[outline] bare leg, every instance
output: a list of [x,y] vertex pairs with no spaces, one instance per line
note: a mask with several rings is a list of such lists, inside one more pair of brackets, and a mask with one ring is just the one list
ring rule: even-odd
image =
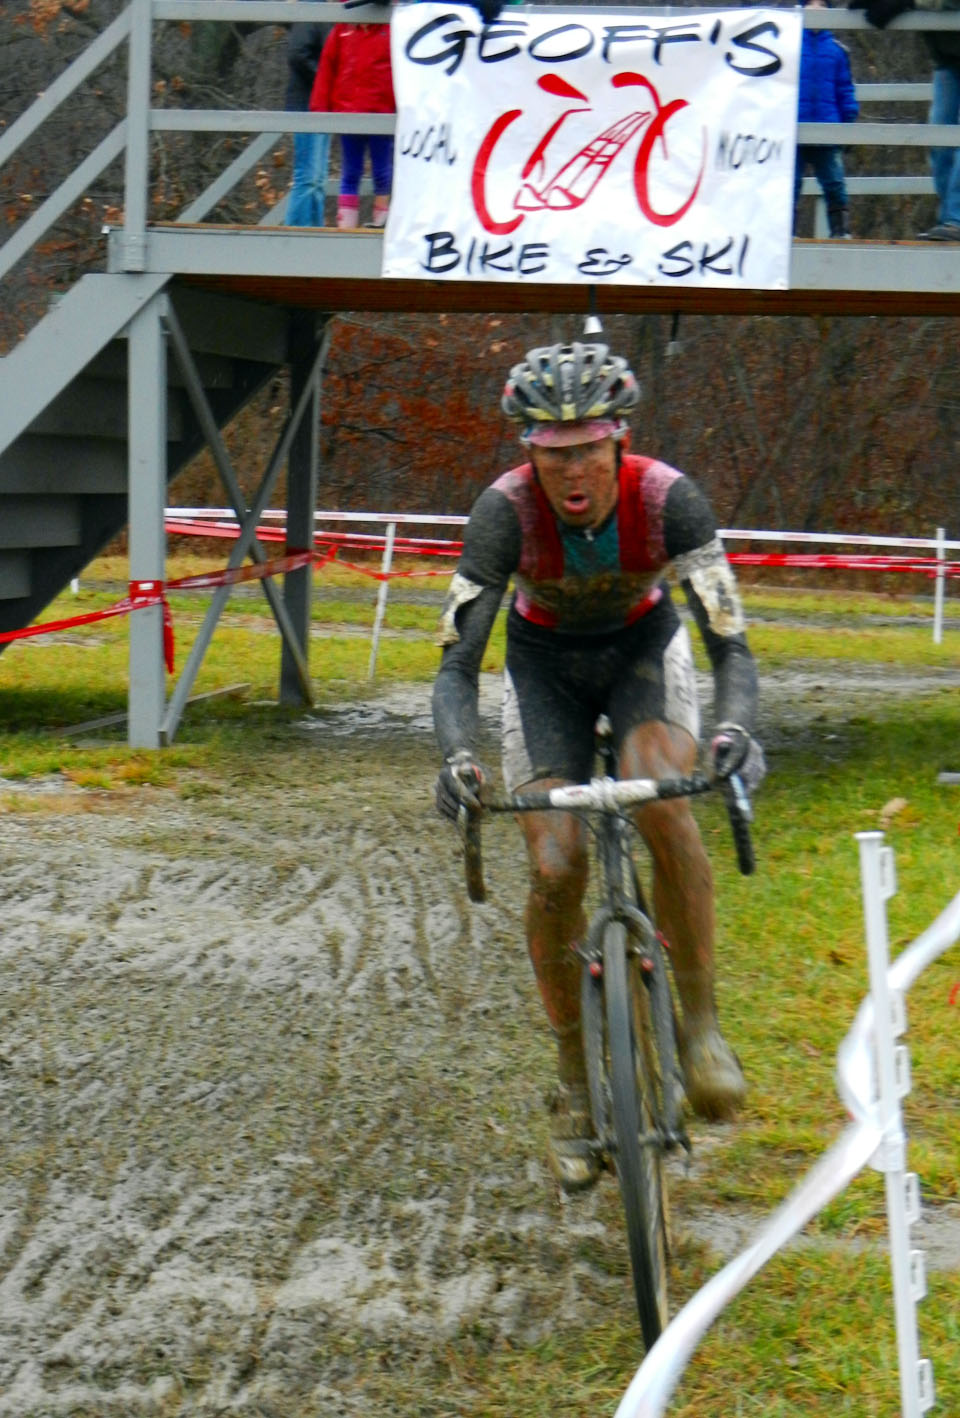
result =
[[[582,903],[588,877],[585,830],[575,817],[560,813],[524,814],[519,818],[526,839],[530,871],[530,885],[526,913],[528,949],[545,1010],[557,1043],[559,1088],[551,1106],[550,1166],[558,1182],[567,1191],[580,1191],[593,1185],[599,1176],[599,1160],[593,1147],[580,1021],[580,961],[570,946],[581,939],[585,924]],[[535,784],[539,788],[552,786],[554,780]]]
[[[637,813],[637,822],[650,851],[654,867],[654,910],[659,925],[670,944],[672,964],[683,1014],[680,1041],[690,1105],[707,1117],[729,1117],[742,1102],[745,1086],[738,1064],[719,1032],[715,1002],[713,881],[711,868],[689,802],[680,799],[647,805]],[[621,775],[659,777],[689,773],[696,762],[696,744],[684,730],[655,721],[636,727],[628,736],[621,753]]]
[[[654,864],[654,907],[656,919],[672,948],[671,959],[685,1019],[690,1025],[715,1022],[713,947],[714,940],[713,874],[688,801],[679,799],[651,804],[638,812],[637,819]],[[631,732],[622,750],[620,767],[621,777],[660,777],[690,773],[696,761],[696,744],[685,731],[657,722],[641,725]]]
[[[558,1044],[558,1072],[562,1083],[581,1082],[585,1076],[579,1025],[580,968],[571,945],[581,939],[585,924],[582,903],[587,881],[587,860],[584,828],[575,817],[557,813],[522,814],[519,819],[526,841],[531,878],[525,920],[529,954],[545,1010]],[[555,779],[529,785],[540,789],[555,786]]]

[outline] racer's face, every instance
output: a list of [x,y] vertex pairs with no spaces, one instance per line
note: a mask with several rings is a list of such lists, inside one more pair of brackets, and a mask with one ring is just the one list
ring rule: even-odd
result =
[[554,513],[564,523],[577,527],[591,528],[599,526],[615,507],[618,497],[616,442],[611,436],[600,441],[561,447],[532,446],[530,452],[535,472]]

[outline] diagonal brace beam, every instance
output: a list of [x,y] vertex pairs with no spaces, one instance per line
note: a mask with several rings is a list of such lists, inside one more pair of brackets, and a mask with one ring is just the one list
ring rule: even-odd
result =
[[[243,524],[248,510],[220,431],[213,414],[182,327],[171,306],[166,326],[174,354],[183,376],[189,397],[213,457],[220,477],[239,523]],[[308,663],[302,651],[286,607],[272,577],[262,579],[261,585],[284,641],[294,662],[302,694],[307,703],[313,703]],[[269,557],[255,537],[250,546],[251,559],[262,565]]]
[[[326,355],[330,339],[329,324],[319,344],[302,391],[287,421],[247,515],[241,524],[239,536],[228,561],[228,569],[237,569],[251,551],[260,517],[270,498],[278,476],[287,459],[290,445],[313,394],[313,386]],[[230,586],[222,586],[215,591],[209,608],[177,685],[169,700],[160,731],[161,744],[169,744],[172,740],[188,696],[219,618],[230,594]]]

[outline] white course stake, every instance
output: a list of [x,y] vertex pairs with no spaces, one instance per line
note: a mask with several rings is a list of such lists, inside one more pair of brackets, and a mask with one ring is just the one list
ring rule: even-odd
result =
[[390,522],[387,528],[381,566],[381,574],[384,578],[379,585],[368,672],[368,680],[373,680],[375,676],[377,655],[381,631],[387,602],[389,582],[386,578],[391,568],[397,526],[396,522]]
[[875,831],[856,833],[860,851],[861,876],[871,991],[874,1010],[873,1025],[877,1096],[883,1139],[871,1163],[885,1174],[885,1180],[899,1365],[902,1418],[918,1418],[934,1404],[933,1376],[929,1360],[919,1358],[916,1304],[926,1293],[924,1253],[910,1246],[910,1227],[919,1217],[920,1205],[918,1179],[905,1168],[906,1143],[900,1104],[911,1083],[907,1048],[894,1042],[906,1027],[902,992],[890,990],[886,902],[896,891],[893,848],[884,845],[884,833]]

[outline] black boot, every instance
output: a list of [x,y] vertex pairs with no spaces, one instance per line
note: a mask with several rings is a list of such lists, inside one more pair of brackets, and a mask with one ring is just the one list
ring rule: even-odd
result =
[[848,209],[844,206],[829,207],[827,212],[830,238],[852,240],[848,222]]

